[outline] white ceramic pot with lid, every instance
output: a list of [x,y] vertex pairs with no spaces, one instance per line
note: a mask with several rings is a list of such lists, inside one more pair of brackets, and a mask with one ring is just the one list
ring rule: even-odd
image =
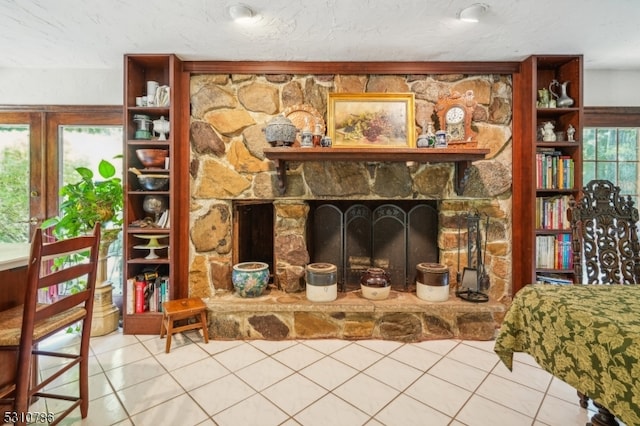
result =
[[336,300],[337,296],[337,267],[329,263],[312,263],[307,266],[305,271],[306,285],[306,295],[308,300],[315,302],[327,302]]

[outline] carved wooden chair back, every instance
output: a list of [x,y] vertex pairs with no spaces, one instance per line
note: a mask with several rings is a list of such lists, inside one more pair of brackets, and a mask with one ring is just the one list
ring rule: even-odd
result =
[[574,282],[588,284],[640,284],[640,246],[637,233],[638,212],[630,196],[625,197],[620,194],[620,188],[607,180],[592,180],[583,188],[579,199],[570,203],[568,215],[572,231]]

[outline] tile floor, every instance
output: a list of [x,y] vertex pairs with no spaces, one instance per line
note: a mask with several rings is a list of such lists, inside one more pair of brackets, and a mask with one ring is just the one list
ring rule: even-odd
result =
[[[540,369],[529,356],[517,353],[513,372],[508,371],[493,352],[493,342],[443,340],[404,344],[398,342],[373,340],[357,341],[322,340],[282,341],[211,341],[206,345],[197,330],[175,336],[170,354],[164,353],[165,341],[156,336],[124,335],[119,332],[91,339],[90,406],[88,418],[81,420],[78,409],[61,424],[70,425],[307,425],[311,426],[392,425],[512,426],[521,425],[584,425],[594,412],[580,407],[574,389]],[[65,334],[52,337],[46,344],[64,347],[74,345],[78,336]],[[30,410],[60,412],[60,404],[39,400]],[[77,387],[76,371],[54,386]],[[44,376],[52,364],[41,362],[41,372]]]

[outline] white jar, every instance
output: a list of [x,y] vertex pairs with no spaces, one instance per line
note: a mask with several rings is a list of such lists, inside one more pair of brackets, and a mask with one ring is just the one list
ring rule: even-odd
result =
[[327,302],[336,300],[337,296],[337,267],[329,263],[312,263],[307,265],[305,274],[306,282],[306,296],[309,301],[318,302]]

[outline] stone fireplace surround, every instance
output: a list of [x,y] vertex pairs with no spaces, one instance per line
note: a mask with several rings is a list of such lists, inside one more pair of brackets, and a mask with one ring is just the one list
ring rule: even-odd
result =
[[[194,74],[191,78],[191,191],[192,203],[190,223],[191,255],[189,295],[204,297],[208,305],[211,337],[220,339],[377,338],[411,341],[438,338],[492,339],[510,296],[511,134],[511,75],[372,75]],[[355,161],[289,163],[287,190],[282,197],[278,192],[274,165],[264,155],[265,142],[262,129],[271,118],[291,105],[310,104],[326,117],[326,96],[327,92],[414,92],[416,96],[416,126],[430,117],[438,97],[450,91],[464,92],[473,89],[478,106],[473,116],[480,147],[490,148],[488,159],[475,162],[468,171],[463,193],[455,194],[452,163],[415,164],[399,163],[371,163]],[[449,302],[434,303],[422,301],[414,293],[394,292],[388,300],[374,302],[364,299],[357,292],[341,293],[335,302],[319,304],[305,300],[303,284],[304,267],[310,260],[305,237],[309,199],[372,200],[437,200],[438,209],[440,262],[448,266],[451,272],[452,293]],[[230,277],[231,265],[239,261],[234,250],[234,200],[272,202],[274,209],[274,286],[258,299],[243,299],[233,294]],[[475,304],[457,299],[454,292],[458,250],[458,223],[472,210],[490,218],[487,236],[487,266],[491,283],[489,303]],[[461,246],[466,247],[465,234]]]

